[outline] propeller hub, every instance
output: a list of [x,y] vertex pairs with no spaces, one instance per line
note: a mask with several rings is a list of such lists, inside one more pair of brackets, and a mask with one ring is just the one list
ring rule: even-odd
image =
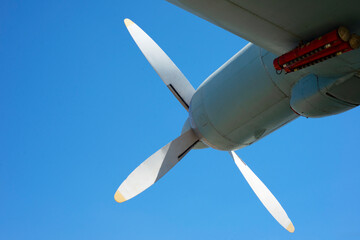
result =
[[[195,133],[197,133],[191,126],[189,118],[185,121],[185,122],[182,129],[181,134],[182,134],[186,132],[190,129],[194,130]],[[200,140],[193,148],[194,149],[201,149],[208,148],[208,146],[204,143],[201,141],[201,135],[200,137],[198,133],[197,136],[198,136]]]

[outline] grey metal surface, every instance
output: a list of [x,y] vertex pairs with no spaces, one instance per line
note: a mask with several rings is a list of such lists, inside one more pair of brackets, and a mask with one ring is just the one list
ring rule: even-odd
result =
[[352,74],[347,75],[340,78],[322,78],[317,76],[313,74],[310,74],[297,82],[292,89],[292,94],[290,102],[292,109],[301,115],[307,117],[323,117],[341,113],[351,109],[357,106],[357,105],[347,102],[343,100],[332,95],[328,90],[332,88],[335,89],[339,88],[338,84],[345,82],[353,76]]
[[[353,68],[332,68],[334,63],[343,61],[335,58],[330,61],[323,62],[316,66],[289,74],[276,74],[272,64],[275,55],[254,45],[249,44],[211,75],[207,80],[203,82],[194,95],[191,102],[189,114],[191,126],[207,145],[217,149],[230,151],[244,147],[253,143],[279,128],[297,117],[299,113],[307,117],[318,117],[327,116],[343,112],[357,106],[353,104],[348,104],[343,96],[345,90],[355,85],[344,86],[340,84],[333,84],[321,87],[327,91],[319,90],[317,84],[325,84],[327,79],[335,79],[334,83],[345,83],[345,76],[356,76]],[[293,89],[300,79],[305,79],[311,72],[326,68],[330,70],[324,75],[329,77],[315,76],[312,86],[317,89],[303,88],[299,96]],[[351,99],[359,99],[359,92],[353,92]],[[294,111],[289,105],[292,98]],[[332,92],[337,96],[326,95]],[[315,90],[319,94],[311,95]],[[301,109],[305,106],[304,111],[296,112]],[[316,81],[317,77],[323,81]],[[343,87],[342,91],[335,91]],[[354,84],[354,80],[350,81]]]
[[354,75],[347,79],[343,82],[340,83],[335,86],[331,87],[328,92],[329,93],[336,98],[355,105],[359,105],[360,103],[360,76],[358,75]]
[[282,91],[269,76],[264,67],[261,57],[259,47],[249,44],[215,72],[199,87],[192,100],[189,113],[191,125],[199,135],[203,137],[205,142],[210,146],[214,148],[227,151],[242,148],[260,139],[276,129],[297,117],[297,116],[291,109],[289,103],[290,99],[290,95]]
[[[193,128],[191,128],[189,117],[185,122],[182,129],[181,134],[183,134]],[[194,145],[193,149],[202,149],[210,147],[205,144],[200,140],[199,142]]]
[[356,0],[348,0],[344,1],[332,0],[322,1],[304,0],[300,1],[294,0],[274,0],[268,1],[256,0],[166,0],[229,31],[277,55],[280,55],[294,48],[301,40],[306,41],[311,40],[336,28],[341,25],[347,26],[353,32],[360,34],[360,1]]

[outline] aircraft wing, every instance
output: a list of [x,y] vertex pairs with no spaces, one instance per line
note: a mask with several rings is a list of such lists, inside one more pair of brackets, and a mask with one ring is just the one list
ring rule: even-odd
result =
[[349,28],[350,32],[355,32],[360,35],[360,0],[328,0],[324,1],[304,0],[229,0],[166,0],[176,5],[235,34],[277,55],[280,55],[296,47],[300,41],[306,42],[333,30],[342,25]]

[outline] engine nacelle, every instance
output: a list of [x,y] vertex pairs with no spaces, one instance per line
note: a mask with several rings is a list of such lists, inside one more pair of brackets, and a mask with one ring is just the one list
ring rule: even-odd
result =
[[[253,45],[249,44],[215,72],[199,87],[192,98],[189,110],[189,118],[191,127],[203,142],[213,148],[226,151],[238,149],[249,145],[253,143],[297,117],[297,116],[291,109],[289,103],[290,99],[285,93],[281,91],[273,81],[264,67],[264,63],[260,54],[260,48]],[[268,69],[270,69],[272,63],[270,60]]]
[[[189,120],[184,126],[184,130],[192,128],[203,143],[213,148],[228,151],[242,148],[255,142],[301,115],[307,117],[323,117],[343,112],[360,104],[360,80],[358,76],[348,72],[342,77],[320,78],[315,75],[308,75],[303,71],[297,71],[291,74],[277,75],[273,69],[273,60],[276,56],[251,44],[249,44],[239,52],[204,81],[192,97],[189,110]],[[195,148],[202,148],[206,146],[198,144]]]
[[[346,96],[355,100],[353,102],[349,102],[343,99],[344,97],[336,93],[343,89],[342,92],[346,92],[346,81],[351,81],[354,75],[350,75],[340,78],[321,78],[311,74],[298,81],[292,89],[290,104],[293,110],[300,115],[306,117],[324,117],[344,112],[359,105],[355,102],[359,95],[359,91],[352,96]],[[353,83],[351,86],[354,87]]]

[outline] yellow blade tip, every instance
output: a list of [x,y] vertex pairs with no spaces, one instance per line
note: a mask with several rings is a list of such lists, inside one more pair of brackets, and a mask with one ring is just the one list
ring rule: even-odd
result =
[[119,191],[116,191],[115,195],[114,196],[115,201],[119,203],[121,203],[127,200]]
[[287,230],[291,233],[292,233],[296,230],[295,229],[292,223],[290,223],[286,229]]
[[127,28],[128,27],[130,26],[135,23],[131,21],[131,20],[127,18],[123,20],[125,21],[124,22]]

